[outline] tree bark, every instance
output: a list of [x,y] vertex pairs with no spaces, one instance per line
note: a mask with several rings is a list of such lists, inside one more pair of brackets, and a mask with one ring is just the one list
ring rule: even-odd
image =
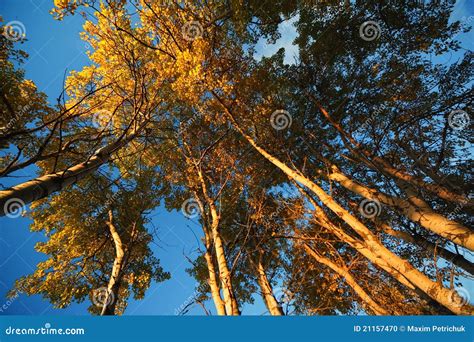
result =
[[216,257],[224,300],[227,315],[240,315],[237,301],[235,297],[231,280],[231,274],[228,267],[223,244],[219,229],[219,225],[220,219],[213,199],[209,197],[207,185],[201,170],[196,164],[195,166],[200,183],[203,195],[209,207],[211,219],[211,232],[216,254]]
[[308,244],[304,243],[303,246],[307,253],[312,256],[315,260],[324,265],[328,267],[338,274],[354,291],[362,300],[366,304],[362,305],[377,315],[389,315],[390,313],[373,300],[369,294],[361,287],[350,273],[346,268],[338,266],[337,264],[333,262],[329,259],[315,252]]
[[[425,189],[443,199],[448,201],[471,206],[473,205],[473,201],[464,195],[462,195],[455,193],[449,189],[438,184],[434,184],[426,182],[402,170],[400,170],[392,166],[389,162],[382,158],[374,155],[362,147],[349,133],[344,130],[340,124],[334,121],[326,110],[321,105],[312,94],[308,94],[309,98],[313,101],[320,110],[324,116],[339,133],[344,141],[347,141],[353,146],[349,149],[357,155],[359,160],[374,171],[381,171],[395,179],[401,180],[418,187]],[[369,160],[373,163],[368,162]]]
[[459,223],[448,219],[443,216],[436,213],[423,201],[417,198],[413,190],[405,184],[401,184],[402,188],[409,195],[409,200],[394,197],[355,182],[333,165],[329,174],[329,178],[336,181],[347,189],[365,198],[372,200],[377,200],[386,205],[393,207],[399,211],[412,221],[418,223],[423,227],[453,242],[474,252],[474,233],[468,228]]
[[221,237],[217,227],[213,224],[212,231],[213,239],[216,253],[216,257],[218,265],[221,283],[227,315],[240,315],[238,305],[235,297],[231,280],[231,274],[228,267],[224,249]]
[[204,255],[206,262],[208,270],[209,276],[209,284],[214,304],[218,315],[226,315],[226,310],[224,302],[221,297],[219,284],[217,280],[215,266],[214,268],[214,263],[211,252],[212,252],[212,245],[211,240],[207,232],[205,232],[206,246],[206,251]]
[[205,214],[205,209],[203,204],[201,200],[195,190],[193,193],[194,197],[199,207],[201,213],[202,221],[202,226],[205,239],[205,246],[206,250],[204,256],[208,270],[209,278],[208,282],[215,307],[218,315],[226,316],[226,309],[225,304],[221,296],[220,290],[220,286],[216,276],[216,271],[213,258],[212,252],[213,248],[213,242],[209,230],[207,226],[208,222],[207,218]]
[[384,223],[380,223],[378,226],[387,234],[402,240],[409,243],[415,244],[423,248],[428,252],[433,255],[437,255],[441,257],[447,261],[451,262],[458,267],[474,276],[474,263],[471,262],[463,257],[462,255],[454,253],[430,241],[419,235],[410,234],[406,232],[402,231],[398,231],[394,229],[388,225]]
[[118,232],[113,222],[113,214],[112,210],[109,210],[108,215],[109,215],[109,219],[106,223],[109,228],[110,233],[114,243],[116,254],[111,274],[107,288],[107,295],[100,315],[115,315],[115,309],[118,298],[120,285],[120,281],[124,258],[124,251],[122,241]]
[[352,228],[365,242],[370,251],[377,257],[383,260],[396,271],[402,274],[414,285],[430,297],[447,308],[452,312],[456,314],[474,314],[474,309],[472,306],[467,304],[462,306],[456,305],[451,299],[453,295],[452,291],[433,281],[408,262],[387,249],[367,227],[340,205],[320,187],[302,174],[301,172],[290,168],[284,163],[261,147],[252,137],[245,133],[236,121],[229,109],[214,92],[213,94],[222,105],[227,116],[233,125],[246,140],[266,159],[278,168],[290,178],[301,184],[317,196],[321,202]]
[[395,270],[384,260],[373,253],[367,246],[365,242],[355,238],[346,233],[342,228],[332,222],[327,216],[322,209],[311,196],[297,185],[302,194],[310,201],[314,208],[315,219],[318,224],[327,229],[342,241],[348,244],[358,252],[364,256],[375,265],[385,271],[395,279],[408,288],[412,290],[416,290],[415,286],[401,273]]
[[261,261],[261,256],[257,263],[257,281],[260,287],[262,293],[262,297],[270,314],[274,316],[280,316],[284,315],[283,310],[281,306],[278,302],[274,295],[272,286],[271,285],[266,274],[265,269]]
[[102,165],[109,161],[113,153],[123,147],[135,137],[137,133],[133,132],[130,136],[122,138],[100,149],[90,158],[86,161],[71,167],[63,171],[45,175],[32,180],[28,181],[5,190],[0,191],[0,217],[8,214],[7,201],[13,201],[18,203],[27,204],[36,201],[73,184],[94,172]]

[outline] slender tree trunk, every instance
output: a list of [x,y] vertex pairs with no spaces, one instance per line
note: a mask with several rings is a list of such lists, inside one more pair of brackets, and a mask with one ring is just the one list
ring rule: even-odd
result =
[[[207,194],[207,188],[201,172],[197,169],[201,185],[201,189],[209,206],[211,215],[211,219],[205,219],[205,209],[199,196],[194,192],[195,198],[199,206],[204,221],[209,223],[210,231],[204,226],[203,228],[206,240],[206,251],[205,256],[208,267],[211,292],[218,314],[231,315],[238,315],[240,314],[233,290],[230,271],[229,271],[222,241],[218,230],[219,226],[219,217],[216,209]],[[210,250],[212,244],[215,250],[220,282],[224,299],[223,302],[220,294],[219,287],[216,278],[216,273]],[[212,281],[216,284],[213,288]]]
[[447,308],[452,312],[456,314],[474,314],[474,309],[472,306],[467,304],[462,306],[458,305],[452,301],[453,294],[451,290],[445,288],[437,282],[434,282],[408,262],[387,249],[367,227],[340,205],[320,187],[305,176],[299,171],[292,169],[257,144],[254,139],[243,131],[236,121],[226,105],[220,100],[216,93],[213,94],[222,104],[226,114],[234,126],[251,145],[266,159],[277,167],[289,177],[307,188],[318,197],[320,201],[353,229],[365,242],[367,246],[375,256],[382,259],[396,271],[402,274],[413,284],[430,297]]
[[412,221],[418,223],[423,227],[459,245],[474,251],[474,233],[468,228],[459,223],[450,220],[436,213],[429,207],[427,203],[417,198],[413,190],[405,184],[401,184],[402,188],[409,195],[409,200],[394,197],[367,187],[356,182],[340,171],[336,166],[332,166],[332,169],[329,178],[336,181],[347,189],[361,196],[371,200],[377,200],[386,205],[393,207],[399,211]]
[[240,315],[237,301],[233,289],[231,278],[231,274],[227,264],[227,260],[225,255],[225,251],[219,229],[219,225],[220,219],[213,199],[209,197],[206,181],[199,166],[195,165],[203,194],[206,201],[209,207],[211,219],[211,232],[216,254],[216,257],[224,300],[227,315]]
[[205,246],[206,250],[204,256],[208,270],[209,278],[208,282],[210,287],[211,295],[218,315],[226,315],[226,311],[225,304],[221,296],[219,283],[216,276],[216,271],[215,267],[212,252],[213,248],[213,242],[207,224],[208,224],[208,220],[205,214],[205,209],[203,204],[201,200],[196,191],[193,191],[194,197],[199,207],[202,216],[203,226],[202,226],[205,238]]
[[376,171],[381,171],[385,174],[399,180],[404,181],[414,186],[422,188],[432,193],[445,200],[465,205],[473,206],[473,201],[464,195],[460,195],[451,191],[451,190],[438,184],[428,183],[402,170],[400,170],[394,167],[386,160],[373,154],[362,147],[349,133],[344,130],[340,124],[334,121],[326,110],[321,105],[312,94],[308,94],[309,98],[315,103],[325,117],[340,134],[343,140],[349,142],[352,146],[348,146],[366,166]]
[[393,228],[383,222],[377,225],[387,234],[402,240],[409,243],[415,244],[423,248],[428,252],[433,255],[437,255],[452,263],[458,267],[474,276],[474,263],[471,262],[463,257],[462,255],[454,253],[430,241],[419,235],[413,235],[406,232],[394,230]]
[[137,133],[133,132],[130,136],[121,138],[99,150],[90,158],[86,161],[71,167],[63,171],[45,175],[15,186],[6,190],[0,191],[0,217],[9,213],[7,202],[13,202],[27,204],[48,196],[53,193],[73,184],[94,172],[102,165],[108,162],[113,153],[123,147],[135,137]]
[[227,315],[240,315],[238,305],[235,297],[231,280],[231,274],[229,269],[227,263],[225,252],[220,234],[216,225],[213,225],[212,230],[213,239],[216,253],[216,257],[219,269],[221,283]]
[[[427,295],[427,294],[416,287],[402,273],[395,269],[381,257],[372,252],[372,251],[367,245],[367,241],[361,241],[349,235],[338,225],[332,223],[320,206],[309,194],[296,183],[294,183],[305,197],[310,201],[314,208],[314,212],[317,224],[318,224],[325,229],[327,229],[342,241],[347,243],[358,252],[365,257],[376,266],[380,268],[409,289],[413,291],[428,301],[428,305],[435,309],[438,313],[445,308]],[[444,310],[442,314],[446,314]]]
[[102,309],[101,315],[114,315],[119,293],[121,273],[124,259],[124,251],[122,241],[118,232],[113,222],[113,214],[112,210],[109,210],[109,219],[106,223],[109,228],[115,247],[116,254],[111,274],[107,288],[107,296]]
[[311,248],[308,244],[304,243],[303,246],[307,253],[312,256],[315,260],[324,265],[328,267],[338,274],[354,291],[362,300],[364,304],[363,306],[371,311],[377,315],[389,315],[390,313],[373,300],[369,294],[359,285],[355,279],[346,268],[338,266],[337,264],[317,253]]
[[305,191],[295,183],[301,192],[312,204],[314,208],[315,220],[320,226],[327,229],[342,241],[344,241],[358,252],[364,256],[375,265],[379,267],[385,271],[395,279],[408,288],[412,290],[416,290],[415,286],[401,273],[395,270],[384,260],[373,253],[367,246],[365,242],[355,238],[346,233],[341,227],[333,223],[330,220],[315,200]]
[[216,310],[218,315],[226,315],[226,311],[224,302],[221,297],[219,284],[217,280],[215,266],[214,268],[214,263],[211,252],[212,250],[212,243],[211,239],[205,230],[206,247],[206,251],[204,255],[206,262],[208,270],[209,276],[209,284],[211,293]]
[[275,316],[279,316],[284,315],[283,310],[281,306],[278,302],[274,295],[272,287],[265,272],[265,269],[261,261],[261,256],[257,263],[257,281],[260,287],[262,293],[262,297],[270,314]]

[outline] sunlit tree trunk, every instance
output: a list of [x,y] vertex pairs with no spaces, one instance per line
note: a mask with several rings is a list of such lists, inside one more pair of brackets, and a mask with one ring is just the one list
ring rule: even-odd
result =
[[32,180],[28,181],[5,190],[0,191],[0,217],[8,214],[7,202],[14,201],[12,202],[27,204],[48,196],[53,193],[61,190],[73,184],[96,171],[100,166],[108,162],[114,152],[125,146],[129,142],[136,137],[137,131],[127,137],[123,137],[99,150],[91,157],[86,161],[71,167],[63,171],[45,175]]
[[261,256],[260,256],[256,265],[257,271],[257,281],[260,287],[263,299],[268,310],[271,315],[278,316],[284,315],[283,310],[281,306],[276,299],[270,282],[266,274],[265,269],[262,263]]
[[226,311],[225,304],[221,296],[219,282],[216,276],[216,271],[213,258],[213,242],[208,227],[207,228],[208,223],[204,206],[200,198],[197,193],[193,190],[194,197],[199,207],[202,217],[203,231],[205,239],[205,246],[206,250],[204,256],[209,276],[208,284],[209,284],[211,295],[218,315],[226,316]]
[[401,273],[392,268],[387,262],[373,253],[367,246],[364,241],[359,240],[348,234],[338,225],[334,224],[327,216],[315,200],[303,189],[295,183],[304,196],[310,201],[314,209],[313,213],[315,222],[322,227],[327,229],[342,241],[343,241],[349,245],[365,257],[375,265],[379,267],[385,271],[395,279],[408,288],[412,290],[416,290],[415,286]]
[[382,230],[385,233],[409,243],[415,244],[425,249],[430,254],[434,256],[439,256],[448,261],[474,276],[474,264],[459,254],[454,253],[430,241],[419,235],[413,235],[403,231],[394,230],[393,228],[388,225],[384,223],[377,224]]
[[226,315],[225,305],[221,297],[219,284],[216,276],[216,272],[212,255],[212,243],[210,238],[207,232],[205,232],[206,246],[206,251],[204,255],[206,262],[208,270],[209,276],[209,284],[212,298],[218,315]]
[[394,178],[407,182],[413,185],[426,190],[432,193],[445,200],[456,203],[466,205],[472,205],[472,201],[465,196],[457,194],[442,186],[441,185],[428,183],[413,176],[405,172],[396,169],[390,165],[384,160],[378,157],[374,157],[374,161],[381,165],[383,170],[388,174]]
[[[438,312],[440,309],[440,304],[432,299],[425,293],[415,286],[400,272],[394,268],[382,258],[374,253],[367,245],[366,241],[361,241],[346,233],[340,226],[333,223],[328,217],[316,201],[303,189],[296,183],[294,183],[303,195],[313,204],[314,212],[313,210],[315,222],[319,225],[327,229],[341,240],[345,242],[370,261],[409,289],[420,295],[428,300],[428,304],[430,307]],[[394,312],[394,314],[399,314],[398,312]]]
[[240,315],[240,313],[233,289],[231,278],[231,273],[228,267],[227,260],[223,243],[219,229],[219,225],[220,219],[214,200],[209,197],[207,185],[201,170],[197,165],[196,167],[197,174],[201,187],[202,193],[209,208],[210,216],[210,231],[215,251],[220,281],[227,315]]
[[355,182],[342,172],[335,166],[333,166],[329,175],[329,178],[336,181],[347,189],[365,198],[372,200],[377,200],[384,204],[395,208],[412,221],[418,223],[423,227],[461,246],[474,250],[474,233],[468,228],[459,223],[448,219],[443,216],[436,213],[429,207],[427,203],[417,198],[413,189],[405,184],[401,184],[402,189],[410,196],[408,200],[398,198],[388,195]]
[[414,285],[430,297],[451,311],[456,314],[470,314],[474,313],[474,308],[470,305],[464,305],[460,306],[452,301],[453,294],[451,290],[445,288],[437,282],[434,282],[408,262],[387,249],[369,229],[361,222],[340,205],[318,185],[306,177],[301,172],[291,168],[257,144],[253,138],[244,132],[238,124],[227,106],[218,98],[217,94],[213,94],[223,105],[224,110],[234,126],[249,143],[252,146],[266,159],[278,168],[290,178],[301,184],[317,196],[319,200],[342,220],[348,224],[364,241],[367,246],[376,257],[381,259],[396,271],[400,273]]
[[[230,270],[229,270],[222,240],[218,228],[218,222],[213,217],[212,229],[212,233],[216,254],[217,264],[218,264],[221,283],[224,299],[227,315],[238,315],[240,314],[238,306],[233,289]],[[211,216],[216,217],[217,213],[215,210],[211,209]]]
[[449,189],[438,184],[434,184],[428,183],[402,170],[395,168],[386,160],[373,154],[365,149],[347,132],[343,128],[340,124],[334,121],[326,110],[316,99],[312,94],[308,94],[308,96],[316,105],[324,116],[340,134],[344,141],[348,141],[352,146],[348,146],[359,158],[366,166],[376,171],[381,171],[396,180],[400,180],[408,183],[414,186],[422,188],[432,193],[445,200],[465,205],[473,206],[473,202],[466,196],[455,193]]
[[328,267],[338,274],[353,290],[361,299],[365,308],[377,315],[389,315],[390,313],[373,300],[369,294],[359,285],[355,279],[346,268],[338,266],[337,264],[317,253],[311,248],[308,244],[304,243],[303,246],[306,252],[314,258],[318,262]]
[[114,262],[112,270],[107,288],[107,296],[104,302],[104,305],[101,312],[101,315],[114,315],[115,313],[116,302],[117,302],[119,293],[120,283],[121,274],[123,266],[124,256],[125,255],[123,246],[122,241],[113,221],[113,214],[111,209],[108,213],[109,218],[106,223],[109,228],[110,233],[114,243],[116,253]]

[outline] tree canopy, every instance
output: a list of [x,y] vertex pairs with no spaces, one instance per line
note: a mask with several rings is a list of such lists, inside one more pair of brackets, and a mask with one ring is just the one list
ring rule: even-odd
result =
[[[88,45],[90,64],[69,74],[55,108],[47,104],[46,98],[13,62],[27,58],[6,35],[2,35],[1,74],[7,85],[1,88],[1,178],[35,164],[39,177],[0,191],[0,209],[11,218],[19,207],[31,203],[32,231],[42,231],[48,240],[35,248],[49,257],[34,272],[19,279],[11,293],[41,294],[59,308],[91,298],[93,314],[124,314],[130,294],[141,300],[152,281],[165,281],[170,277],[150,248],[154,236],[149,213],[154,210],[181,210],[184,215],[199,222],[202,232],[198,257],[190,261],[189,273],[199,283],[194,301],[213,314],[236,315],[259,294],[271,315],[299,314],[316,315],[359,314],[474,314],[462,284],[474,276],[473,260],[471,127],[469,120],[473,102],[473,52],[463,48],[456,37],[471,30],[466,21],[451,21],[453,2],[379,1],[275,1],[269,6],[265,1],[55,0],[53,13],[59,20],[80,11],[85,16],[82,37]],[[298,53],[293,64],[285,63],[285,49],[259,60],[254,57],[259,41],[275,42],[280,36],[279,25],[291,19],[295,22]],[[448,52],[460,57],[444,65],[438,57]],[[215,307],[209,311],[203,303],[210,299]]]

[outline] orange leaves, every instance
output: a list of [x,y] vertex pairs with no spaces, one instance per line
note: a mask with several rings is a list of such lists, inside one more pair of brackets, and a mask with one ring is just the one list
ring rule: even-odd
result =
[[199,39],[194,42],[192,53],[190,50],[185,50],[177,54],[176,62],[174,66],[174,71],[176,75],[175,81],[172,85],[172,89],[176,92],[181,99],[190,103],[197,103],[202,95],[205,88],[203,86],[203,82],[205,78],[205,72],[203,67],[206,57],[208,46],[203,40]]
[[75,10],[80,6],[82,5],[87,6],[87,2],[83,0],[54,0],[54,4],[55,8],[51,9],[51,13],[55,15],[57,19],[61,20],[64,16],[68,13],[74,14]]

